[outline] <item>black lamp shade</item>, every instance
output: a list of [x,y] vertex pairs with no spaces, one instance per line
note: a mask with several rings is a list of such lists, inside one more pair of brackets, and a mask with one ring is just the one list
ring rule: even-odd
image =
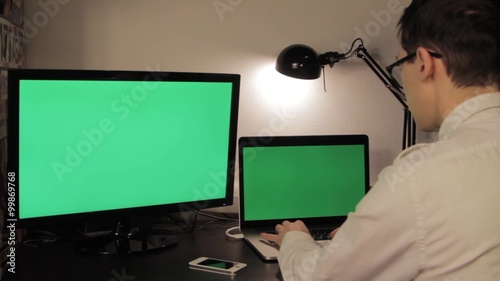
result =
[[294,44],[284,49],[279,55],[277,59],[276,66],[276,70],[284,75],[289,76],[294,78],[305,79],[316,79],[320,77],[321,71],[321,67],[319,62],[318,55],[313,49],[308,46],[300,44]]

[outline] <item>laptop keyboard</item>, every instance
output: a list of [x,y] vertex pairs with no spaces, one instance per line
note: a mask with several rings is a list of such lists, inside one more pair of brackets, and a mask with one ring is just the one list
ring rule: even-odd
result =
[[[330,228],[326,228],[324,229],[311,229],[310,232],[314,240],[318,241],[327,240],[331,240],[330,233],[334,230]],[[262,232],[274,234],[277,234],[275,230],[270,230],[266,231],[262,231]]]
[[331,240],[330,234],[332,231],[332,229],[313,229],[311,230],[310,231],[311,235],[313,238],[313,239],[317,241],[322,240]]

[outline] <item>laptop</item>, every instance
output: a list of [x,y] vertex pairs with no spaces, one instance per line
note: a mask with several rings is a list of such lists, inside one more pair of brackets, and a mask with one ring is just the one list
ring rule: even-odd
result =
[[286,220],[303,220],[311,232],[324,231],[323,239],[329,240],[329,232],[339,226],[346,220],[348,213],[354,211],[357,204],[369,190],[369,166],[368,137],[364,135],[327,135],[325,136],[286,136],[264,137],[241,137],[238,142],[239,147],[238,152],[240,169],[239,180],[239,206],[240,210],[239,225],[244,238],[264,260],[276,260],[279,249],[277,245],[261,238],[259,234],[263,232],[274,232],[275,225]]

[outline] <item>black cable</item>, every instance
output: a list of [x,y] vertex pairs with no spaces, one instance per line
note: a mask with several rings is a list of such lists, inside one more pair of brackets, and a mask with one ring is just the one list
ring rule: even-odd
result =
[[364,44],[361,38],[356,38],[352,43],[349,51],[345,53],[345,56],[347,56],[353,51],[354,45],[357,42],[355,41],[360,41],[360,45],[358,46],[364,46]]

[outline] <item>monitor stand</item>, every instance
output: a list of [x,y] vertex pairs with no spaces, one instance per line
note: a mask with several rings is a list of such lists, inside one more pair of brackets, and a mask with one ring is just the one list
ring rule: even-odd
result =
[[117,223],[115,231],[109,234],[102,235],[95,237],[88,237],[80,241],[75,244],[77,250],[81,252],[92,254],[100,254],[105,255],[138,253],[147,252],[164,248],[171,246],[176,245],[177,241],[177,237],[163,230],[152,229],[152,227],[142,228],[141,229],[132,231],[128,220],[121,220]]

